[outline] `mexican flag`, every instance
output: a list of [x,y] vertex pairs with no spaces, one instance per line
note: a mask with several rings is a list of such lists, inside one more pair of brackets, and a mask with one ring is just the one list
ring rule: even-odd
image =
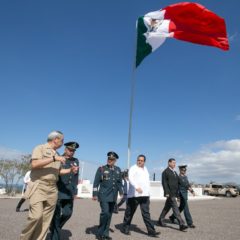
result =
[[136,63],[136,67],[140,64],[145,57],[155,50],[169,37],[193,43],[216,47],[225,50],[229,50],[229,45],[226,30],[225,20],[198,3],[182,2],[180,3],[174,4],[157,11],[151,12],[143,16],[138,18],[137,25],[137,44]]

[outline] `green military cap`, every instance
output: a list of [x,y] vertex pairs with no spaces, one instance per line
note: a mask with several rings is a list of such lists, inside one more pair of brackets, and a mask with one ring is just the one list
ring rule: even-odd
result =
[[187,165],[180,165],[178,166],[180,170],[182,170],[186,171]]
[[107,155],[109,159],[118,159],[119,157],[115,152],[111,151],[112,152],[108,152]]
[[68,142],[63,145],[66,146],[66,148],[68,148],[72,150],[77,150],[75,149],[79,148],[79,144],[76,142]]

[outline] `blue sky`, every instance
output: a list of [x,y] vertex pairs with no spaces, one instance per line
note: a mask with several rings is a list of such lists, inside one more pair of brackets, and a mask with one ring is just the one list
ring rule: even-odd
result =
[[[13,1],[0,2],[0,75],[1,87],[0,102],[1,106],[0,129],[0,151],[9,153],[16,151],[30,153],[35,145],[43,143],[50,131],[57,129],[64,133],[66,141],[74,140],[79,142],[81,147],[76,154],[78,158],[89,163],[86,176],[98,166],[105,163],[106,153],[110,150],[116,151],[120,157],[117,165],[126,169],[131,79],[135,46],[135,22],[138,17],[179,1],[142,0],[120,1],[75,0],[67,1]],[[147,57],[136,71],[136,91],[133,118],[132,141],[132,164],[140,153],[146,154],[148,167],[151,173],[156,172],[158,179],[169,157],[176,157],[178,164],[185,163],[189,165],[189,174],[192,180],[199,182],[206,182],[210,180],[240,182],[240,164],[236,164],[240,157],[240,140],[239,136],[240,122],[239,95],[240,57],[240,2],[236,0],[221,1],[215,0],[197,1],[225,19],[230,42],[230,51],[225,52],[215,48],[202,46],[180,41],[169,39],[156,51]]]

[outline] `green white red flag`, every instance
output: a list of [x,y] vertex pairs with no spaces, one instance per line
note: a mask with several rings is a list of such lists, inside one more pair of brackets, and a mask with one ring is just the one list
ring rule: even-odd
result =
[[182,2],[180,3],[174,4],[157,11],[151,12],[143,16],[138,18],[137,25],[137,44],[136,63],[136,67],[140,64],[145,57],[155,50],[169,37],[193,43],[198,44],[216,47],[225,50],[229,50],[229,45],[226,30],[225,20],[198,3]]

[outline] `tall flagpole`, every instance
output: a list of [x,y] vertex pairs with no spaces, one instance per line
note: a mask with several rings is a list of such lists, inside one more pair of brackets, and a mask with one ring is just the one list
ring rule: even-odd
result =
[[137,42],[137,35],[136,33],[136,38],[134,51],[133,68],[132,73],[131,88],[130,105],[129,123],[128,140],[128,159],[127,166],[128,170],[130,168],[131,152],[131,144],[132,134],[131,136],[132,128],[132,119],[134,103],[135,88],[136,82],[135,72],[136,70],[136,60]]
[[132,134],[131,136],[132,128],[132,120],[133,110],[134,102],[135,86],[136,81],[135,76],[135,68],[134,66],[132,77],[131,86],[131,90],[130,107],[129,124],[128,141],[128,159],[127,166],[128,170],[130,167],[131,151],[131,140]]

